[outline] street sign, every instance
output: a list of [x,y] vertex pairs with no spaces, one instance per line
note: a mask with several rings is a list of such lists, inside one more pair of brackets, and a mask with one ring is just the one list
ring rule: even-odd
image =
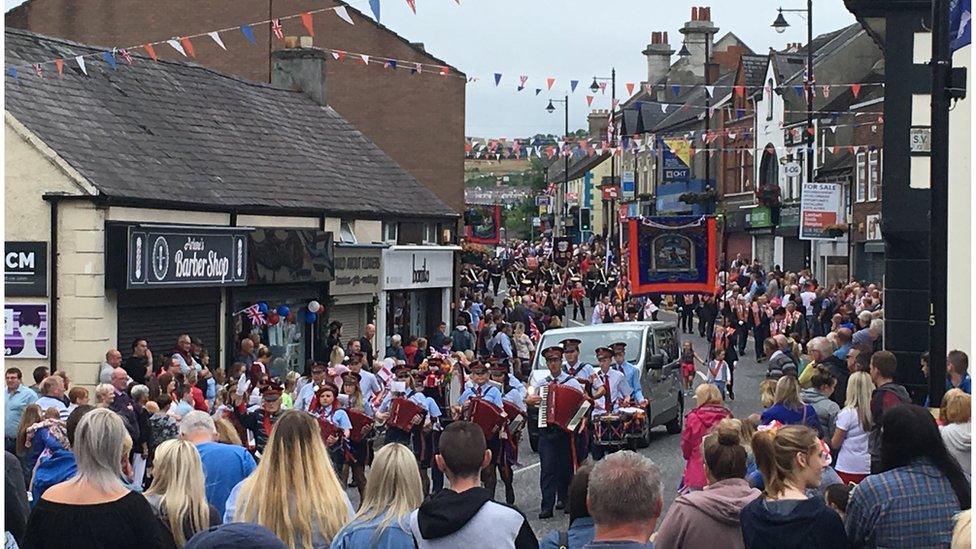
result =
[[551,197],[547,195],[540,195],[536,197],[536,206],[546,206],[550,205]]
[[541,225],[541,218],[537,216],[532,218],[532,223],[533,227],[540,227]]
[[910,152],[915,153],[931,153],[931,127],[912,127],[910,130]]
[[622,195],[626,201],[634,198],[636,193],[635,180],[634,171],[623,171],[621,178],[621,187]]
[[615,186],[602,187],[602,196],[603,200],[615,200],[619,198],[619,191],[618,187],[614,185]]
[[797,162],[790,162],[784,165],[784,175],[787,177],[799,177],[802,173],[802,169],[801,165]]

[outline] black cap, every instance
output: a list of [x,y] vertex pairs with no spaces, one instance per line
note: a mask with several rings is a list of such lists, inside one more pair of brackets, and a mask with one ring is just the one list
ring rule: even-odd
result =
[[603,356],[612,357],[614,353],[612,349],[608,347],[600,347],[595,350],[595,355],[599,358]]
[[543,349],[542,353],[544,357],[549,358],[551,356],[555,358],[561,358],[564,352],[563,346],[558,345],[554,345]]
[[572,352],[578,350],[581,340],[573,338],[569,338],[563,340],[560,342],[564,349],[564,352]]
[[285,549],[286,545],[270,531],[263,527],[252,523],[237,522],[215,526],[199,532],[187,542],[185,549]]
[[472,374],[483,374],[487,373],[488,369],[485,364],[479,361],[475,361],[469,365],[469,369]]

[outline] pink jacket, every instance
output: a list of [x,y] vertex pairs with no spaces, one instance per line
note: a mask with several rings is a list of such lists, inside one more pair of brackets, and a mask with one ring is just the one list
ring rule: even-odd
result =
[[684,486],[696,489],[702,489],[707,483],[704,468],[701,446],[703,439],[717,423],[726,418],[730,418],[734,415],[722,405],[707,404],[693,410],[685,417],[685,421],[681,445],[683,455],[686,460],[686,466],[683,479]]

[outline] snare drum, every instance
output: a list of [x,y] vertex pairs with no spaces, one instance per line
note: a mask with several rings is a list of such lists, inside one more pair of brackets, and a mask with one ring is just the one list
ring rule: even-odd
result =
[[646,415],[644,410],[636,407],[623,407],[619,409],[619,414],[623,422],[623,430],[626,438],[643,438],[643,425],[646,419]]
[[593,418],[594,436],[594,444],[601,446],[621,446],[626,444],[626,439],[625,420],[620,414],[604,414],[597,417]]

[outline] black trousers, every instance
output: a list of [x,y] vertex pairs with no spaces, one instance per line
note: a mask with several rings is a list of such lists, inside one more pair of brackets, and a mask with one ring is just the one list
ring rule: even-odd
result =
[[557,499],[566,503],[569,484],[573,474],[573,468],[570,444],[570,435],[557,427],[548,427],[540,431],[538,448],[539,452],[541,472],[540,477],[540,486],[542,498],[541,505],[541,511],[551,511],[554,507]]
[[705,337],[711,340],[712,334],[714,330],[715,320],[714,318],[703,318],[699,317],[699,333],[701,337]]
[[493,295],[497,295],[499,292],[499,288],[501,281],[501,276],[496,277],[491,275],[490,279],[493,290]]
[[582,299],[578,301],[576,300],[573,301],[573,320],[577,320],[577,314],[579,311],[581,319],[586,320],[586,317],[584,301]]
[[680,321],[681,323],[681,328],[682,332],[691,334],[693,331],[693,327],[694,311],[688,304],[682,308]]
[[768,338],[769,329],[766,325],[752,326],[752,333],[754,341],[756,356],[757,360],[763,359],[764,353],[763,343],[767,336]]
[[736,332],[737,354],[742,357],[745,353],[749,331],[749,327],[747,324],[737,325]]

